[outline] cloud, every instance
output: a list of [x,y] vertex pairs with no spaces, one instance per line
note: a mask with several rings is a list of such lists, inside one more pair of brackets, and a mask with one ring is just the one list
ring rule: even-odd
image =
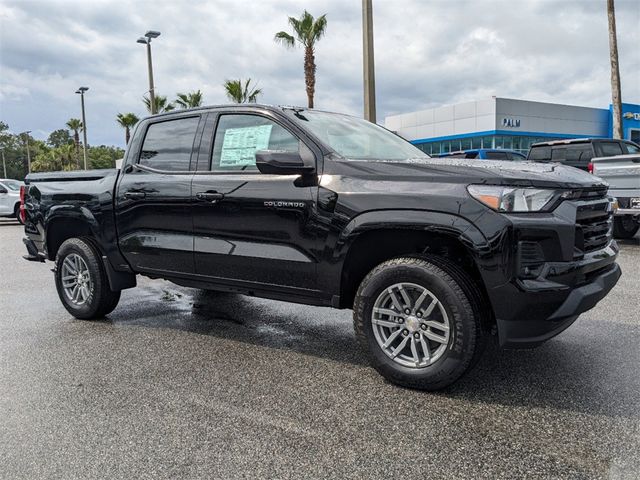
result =
[[[174,97],[176,92],[202,89],[207,104],[226,103],[222,83],[227,78],[252,77],[264,91],[261,102],[306,105],[301,50],[287,50],[273,42],[274,33],[287,28],[287,15],[300,15],[302,7],[298,1],[248,0],[177,1],[65,0],[0,0],[0,118],[17,131],[49,132],[61,127],[71,117],[79,117],[79,97],[73,93],[81,84],[91,87],[86,96],[89,141],[94,144],[123,144],[123,133],[114,120],[117,112],[145,113],[141,99],[148,87],[145,48],[134,41],[149,28],[163,33],[152,45],[157,92]],[[515,1],[374,0],[374,21],[378,118],[382,122],[385,115],[485,97],[491,95],[601,107],[610,104],[609,54],[605,2],[601,0]],[[360,114],[362,110],[362,58],[360,1],[308,0],[303,5],[314,15],[328,14],[327,36],[317,45],[317,108]],[[623,99],[629,102],[640,102],[639,10],[635,0],[616,0]]]

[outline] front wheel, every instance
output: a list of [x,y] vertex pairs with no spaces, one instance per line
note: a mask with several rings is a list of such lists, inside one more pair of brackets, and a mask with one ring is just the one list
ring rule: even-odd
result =
[[625,239],[629,239],[633,238],[640,228],[640,225],[636,222],[632,216],[626,215],[624,216],[618,216],[614,217],[614,227],[613,232],[615,238]]
[[360,285],[354,304],[354,328],[359,339],[369,352],[371,363],[377,371],[390,381],[406,387],[428,390],[441,389],[456,381],[477,361],[483,349],[484,339],[478,298],[471,289],[471,282],[459,268],[442,259],[431,261],[426,258],[405,257],[386,261],[370,272]]
[[56,258],[55,281],[58,294],[61,301],[68,312],[78,319],[97,319],[103,317],[115,309],[120,299],[120,291],[114,292],[110,290],[107,276],[101,259],[96,249],[89,241],[79,238],[73,238],[65,241],[60,247]]

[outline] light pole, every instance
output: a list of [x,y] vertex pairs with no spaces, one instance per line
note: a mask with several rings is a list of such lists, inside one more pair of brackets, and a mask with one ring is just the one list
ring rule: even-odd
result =
[[24,135],[26,145],[28,166],[28,173],[31,173],[31,160],[30,156],[29,139],[29,135],[32,131],[25,131],[20,134],[20,135]]
[[84,166],[85,171],[88,169],[87,164],[87,129],[85,113],[84,94],[89,88],[87,87],[81,87],[74,93],[80,94],[81,98],[82,121],[83,139],[83,148]]
[[2,153],[3,171],[4,174],[3,178],[7,178],[6,164],[5,159],[5,154],[4,149],[2,149]]
[[140,37],[136,43],[145,44],[147,49],[148,72],[149,86],[149,96],[151,108],[151,115],[156,113],[155,97],[153,75],[152,63],[151,50],[151,42],[153,38],[157,38],[161,33],[157,31],[150,30],[146,32],[144,36]]
[[375,76],[374,61],[373,26],[372,11],[372,0],[363,0],[362,4],[363,28],[363,70],[364,92],[364,113],[365,119],[375,124],[376,122]]

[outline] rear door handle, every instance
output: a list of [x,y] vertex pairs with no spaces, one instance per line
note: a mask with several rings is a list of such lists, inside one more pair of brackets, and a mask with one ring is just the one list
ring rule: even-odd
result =
[[128,199],[141,199],[145,198],[146,194],[147,193],[135,191],[128,191],[124,193],[124,197]]
[[195,197],[199,200],[203,201],[207,201],[211,203],[216,203],[224,198],[225,195],[223,193],[213,192],[198,192]]

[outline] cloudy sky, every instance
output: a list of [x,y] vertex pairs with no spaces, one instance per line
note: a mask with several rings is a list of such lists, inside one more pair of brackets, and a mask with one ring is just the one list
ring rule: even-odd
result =
[[[134,1],[104,0],[0,0],[0,120],[7,122],[13,132],[32,130],[35,137],[45,139],[50,131],[63,127],[68,118],[80,116],[79,97],[73,93],[82,84],[91,88],[86,96],[89,143],[123,145],[124,135],[114,118],[119,111],[146,114],[141,99],[147,88],[146,52],[135,40],[149,28],[163,32],[153,43],[154,74],[158,93],[174,97],[175,93],[201,89],[207,105],[226,102],[221,83],[227,78],[252,77],[264,91],[263,103],[306,105],[301,50],[289,51],[273,42],[274,33],[287,27],[287,15],[299,15],[305,7],[314,15],[328,14],[327,36],[317,45],[317,79],[316,108],[359,114],[362,110],[361,0],[210,0]],[[610,101],[610,88],[606,0],[373,0],[379,123],[386,115],[487,97],[491,95],[607,108]],[[638,0],[616,0],[623,101],[640,104],[640,10]]]

